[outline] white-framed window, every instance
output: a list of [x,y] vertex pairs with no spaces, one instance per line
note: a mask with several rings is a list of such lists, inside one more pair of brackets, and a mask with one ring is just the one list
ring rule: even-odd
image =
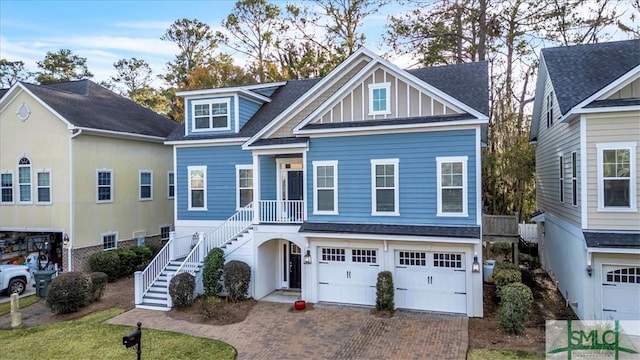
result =
[[29,159],[23,156],[18,163],[18,177],[19,199],[19,203],[32,203],[32,193],[31,170],[31,163]]
[[230,99],[208,99],[206,100],[200,100],[192,101],[192,112],[193,116],[192,129],[194,131],[230,130]]
[[626,142],[624,143],[603,143],[597,144],[598,164],[597,175],[598,173],[598,206],[599,210],[613,211],[637,211],[636,194],[636,180],[637,176],[636,167],[636,142]]
[[49,170],[40,170],[36,171],[37,193],[37,200],[36,200],[38,204],[51,204],[52,200],[51,195],[51,174]]
[[207,196],[206,192],[207,182],[207,166],[188,166],[188,180],[189,178],[188,187],[189,192],[188,203],[188,210],[207,210]]
[[172,226],[170,225],[161,225],[160,228],[160,239],[163,240],[168,240],[170,237],[170,233],[172,229]]
[[13,178],[13,173],[9,171],[0,174],[0,204],[10,204],[14,202],[13,197],[13,185],[14,187]]
[[243,208],[249,204],[253,201],[253,165],[236,165],[236,205],[237,209]]
[[437,169],[437,216],[468,216],[468,196],[467,173],[467,165],[468,157],[463,156],[459,157],[436,157]]
[[103,250],[112,250],[117,248],[118,238],[118,232],[109,232],[101,234],[101,235],[103,247]]
[[312,161],[314,175],[313,179],[314,197],[314,214],[325,215],[338,215],[338,161]]
[[564,204],[564,158],[563,156],[559,156],[559,164],[558,162],[559,170],[559,192],[558,197],[559,195],[559,201]]
[[399,159],[371,159],[372,193],[372,215],[377,216],[399,216]]
[[427,265],[426,252],[420,251],[400,251],[398,253],[397,264],[403,266],[413,266],[426,267]]
[[463,269],[463,265],[462,254],[456,253],[433,253],[433,266],[435,267],[446,268]]
[[139,170],[139,201],[153,200],[153,171],[149,170]]
[[345,256],[346,250],[343,248],[321,248],[321,256],[320,261],[329,262],[346,262],[346,254]]
[[168,199],[174,199],[175,195],[175,177],[174,172],[171,171],[167,173],[167,195]]
[[96,172],[96,182],[97,186],[96,193],[96,199],[97,203],[106,203],[114,201],[113,186],[113,170],[109,169],[98,169]]
[[577,200],[578,202],[577,195],[578,197],[577,188],[577,153],[578,152],[574,151],[571,154],[571,171],[572,193],[572,204],[573,206],[577,206]]
[[374,84],[369,84],[368,88],[369,90],[369,115],[382,115],[391,113],[390,94],[390,83],[376,83]]
[[546,102],[546,122],[547,128],[551,127],[553,124],[553,98],[554,100],[553,92],[551,92],[547,95]]

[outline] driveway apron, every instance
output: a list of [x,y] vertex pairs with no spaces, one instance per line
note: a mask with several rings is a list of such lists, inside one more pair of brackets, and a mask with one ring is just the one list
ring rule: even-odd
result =
[[258,302],[244,321],[236,324],[220,326],[190,323],[186,321],[172,319],[165,312],[139,309],[132,310],[108,320],[110,324],[133,326],[140,320],[143,327],[176,332],[220,340],[233,346],[238,350],[238,359],[465,359],[468,345],[468,319],[464,316],[419,312],[397,311],[392,318],[380,318],[370,314],[370,308],[321,304],[316,304],[312,310],[295,311],[290,304]]

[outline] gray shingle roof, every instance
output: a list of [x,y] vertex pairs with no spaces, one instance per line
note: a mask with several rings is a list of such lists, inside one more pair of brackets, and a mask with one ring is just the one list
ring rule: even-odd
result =
[[275,145],[296,144],[300,144],[307,143],[309,139],[308,137],[287,137],[285,138],[272,138],[260,139],[256,141],[251,144],[253,146],[264,146]]
[[325,223],[305,222],[300,227],[299,232],[308,233],[335,233],[358,234],[393,235],[416,236],[445,237],[480,239],[480,226],[436,226],[414,225],[388,225],[371,223],[365,224],[337,223]]
[[612,247],[617,248],[631,248],[640,249],[640,233],[626,233],[604,232],[583,231],[585,241],[588,247],[593,247],[608,248]]
[[0,89],[0,97],[1,99],[3,95],[4,97],[4,94],[10,89]]
[[556,96],[562,114],[565,114],[572,108],[640,64],[640,39],[634,40],[550,48],[543,49],[542,53]]
[[179,125],[175,122],[139,105],[132,101],[88,80],[81,80],[68,82],[39,85],[22,83],[27,89],[72,124],[78,127],[119,132],[165,138]]

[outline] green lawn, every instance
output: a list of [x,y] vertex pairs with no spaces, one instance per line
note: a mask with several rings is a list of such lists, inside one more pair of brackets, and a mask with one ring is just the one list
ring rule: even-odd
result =
[[467,359],[470,360],[510,360],[514,359],[535,360],[541,360],[545,358],[545,357],[534,352],[511,350],[501,350],[479,349],[474,349],[469,352]]
[[[63,322],[48,324],[30,328],[9,330],[0,330],[2,357],[9,359],[90,359],[94,358],[107,359],[136,359],[136,354],[134,348],[126,349],[122,344],[123,336],[134,330],[134,326],[129,327],[105,324],[102,322],[123,312],[119,309],[111,309],[87,315],[79,319]],[[230,345],[219,341],[196,337],[170,332],[145,329],[143,323],[142,338],[142,359],[236,359],[237,351]]]
[[[19,299],[19,308],[24,308],[35,303],[39,301],[40,299],[38,296],[34,295],[30,295]],[[10,300],[9,302],[3,303],[0,304],[0,316],[4,315],[10,312],[11,310],[11,305]]]

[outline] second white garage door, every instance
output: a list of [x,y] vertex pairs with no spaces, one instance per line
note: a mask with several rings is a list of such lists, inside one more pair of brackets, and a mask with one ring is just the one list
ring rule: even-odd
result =
[[318,301],[368,305],[375,305],[375,299],[377,275],[380,270],[379,250],[374,248],[320,247],[318,251]]
[[395,263],[394,284],[396,289],[395,294],[395,302],[397,308],[459,313],[467,313],[466,279],[465,258],[464,253],[436,252],[397,250],[395,254]]

